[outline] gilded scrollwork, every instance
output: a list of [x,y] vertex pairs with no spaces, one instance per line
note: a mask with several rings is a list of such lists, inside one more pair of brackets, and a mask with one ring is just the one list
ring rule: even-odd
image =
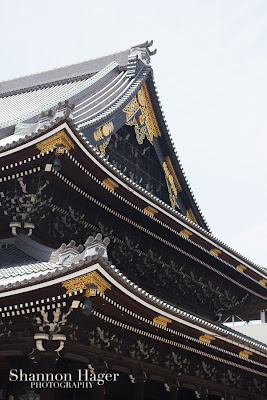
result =
[[114,129],[114,125],[112,121],[108,121],[103,125],[97,128],[94,133],[94,138],[96,142],[97,142],[107,137],[112,133]]
[[182,188],[175,173],[175,172],[169,157],[166,157],[163,163],[163,168],[165,173],[165,177],[169,193],[170,203],[171,201],[171,206],[174,208],[180,208],[177,201],[178,193],[182,191]]
[[138,103],[136,96],[127,104],[127,105],[123,110],[126,114],[126,125],[132,119],[139,110],[140,109],[140,105]]
[[114,130],[114,125],[112,121],[108,121],[103,125],[97,128],[94,133],[94,138],[96,142],[98,142],[104,139],[106,139],[100,144],[96,145],[96,148],[101,154],[103,157],[105,154],[106,148],[108,145],[111,139],[111,134]]
[[135,117],[131,119],[127,125],[132,126],[134,126],[134,130],[135,130],[136,137],[138,144],[142,144],[144,139],[146,136],[147,130],[145,126],[140,127],[138,123],[136,118]]
[[191,211],[191,207],[188,211],[187,209],[187,215],[186,215],[188,219],[189,219],[195,223],[196,224],[198,224],[197,219],[196,221],[195,214],[194,216],[192,209]]
[[[137,94],[127,105],[122,111],[126,114],[126,124],[134,127],[138,144],[142,144],[145,137],[146,137],[152,145],[154,137],[162,136],[156,119],[151,101],[146,84],[144,84]],[[135,114],[139,113],[139,115]]]
[[96,149],[100,152],[103,157],[105,154],[106,149],[111,139],[111,136],[106,139],[108,140],[106,140],[101,144],[98,146],[96,146]]

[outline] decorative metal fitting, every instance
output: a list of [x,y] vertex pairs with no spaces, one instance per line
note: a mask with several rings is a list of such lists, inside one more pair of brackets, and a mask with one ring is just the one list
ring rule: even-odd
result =
[[153,322],[157,324],[162,326],[167,327],[168,322],[169,323],[172,323],[172,320],[166,317],[160,315],[156,317],[153,320]]
[[88,283],[90,284],[85,284],[86,288],[87,288],[85,294],[86,297],[95,296],[96,296],[96,293],[97,289],[98,289],[96,285],[92,283]]

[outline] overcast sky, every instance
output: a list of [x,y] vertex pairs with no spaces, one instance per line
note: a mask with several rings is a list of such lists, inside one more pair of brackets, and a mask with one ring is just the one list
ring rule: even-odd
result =
[[133,45],[152,39],[159,52],[151,59],[159,94],[172,136],[186,174],[199,205],[214,235],[256,263],[267,267],[266,245],[267,241],[267,214],[266,210],[267,196],[266,182],[267,160],[266,154],[267,138],[267,2],[254,0],[178,0],[174,1],[144,0],[127,1],[53,0],[40,1],[36,0],[1,1],[0,32],[0,42],[1,58],[0,81],[82,61],[126,49]]

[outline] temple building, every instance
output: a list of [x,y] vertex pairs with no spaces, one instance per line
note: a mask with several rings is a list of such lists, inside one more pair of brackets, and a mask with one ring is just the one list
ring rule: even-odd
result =
[[261,318],[266,323],[267,295],[267,269],[261,268],[213,236],[191,190],[169,132],[158,94],[151,64],[152,42],[146,42],[119,53],[77,64],[0,83],[0,316],[0,399],[63,400],[186,400],[197,399],[220,400],[262,400],[267,398],[267,345],[225,326],[225,320],[238,318],[247,321]]

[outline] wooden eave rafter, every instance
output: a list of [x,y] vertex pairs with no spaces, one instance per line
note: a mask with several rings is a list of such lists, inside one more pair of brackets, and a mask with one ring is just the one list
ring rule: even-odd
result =
[[[187,246],[191,246],[195,243],[207,249],[208,253],[212,248],[216,248],[221,252],[216,258],[229,262],[232,266],[232,274],[237,276],[239,281],[247,277],[259,285],[261,291],[265,289],[265,285],[258,283],[267,277],[262,271],[262,273],[227,251],[216,243],[199,232],[198,227],[194,226],[184,218],[179,219],[179,215],[173,215],[172,210],[165,210],[162,202],[158,202],[154,196],[146,194],[144,190],[140,191],[137,185],[132,183],[128,178],[125,179],[121,173],[115,174],[109,163],[104,162],[91,150],[86,149],[86,143],[84,143],[82,138],[75,133],[74,125],[71,129],[69,123],[63,122],[50,131],[20,145],[16,148],[9,150],[3,154],[0,153],[0,169],[2,167],[3,176],[10,175],[11,171],[15,172],[20,170],[26,168],[27,162],[25,165],[24,160],[31,159],[35,159],[30,161],[37,164],[42,158],[36,146],[40,141],[48,138],[60,130],[64,129],[67,134],[75,144],[75,148],[71,150],[71,154],[83,165],[102,181],[109,177],[120,186],[116,189],[116,193],[127,200],[133,202],[142,210],[147,207],[151,207],[158,212],[153,215],[154,221],[158,221],[179,232],[185,229],[191,233]],[[247,268],[242,271],[238,267],[241,263]],[[9,166],[13,164],[13,170],[10,166],[7,170],[4,166]],[[14,168],[15,162],[19,164]],[[18,154],[20,156],[18,161]]]

